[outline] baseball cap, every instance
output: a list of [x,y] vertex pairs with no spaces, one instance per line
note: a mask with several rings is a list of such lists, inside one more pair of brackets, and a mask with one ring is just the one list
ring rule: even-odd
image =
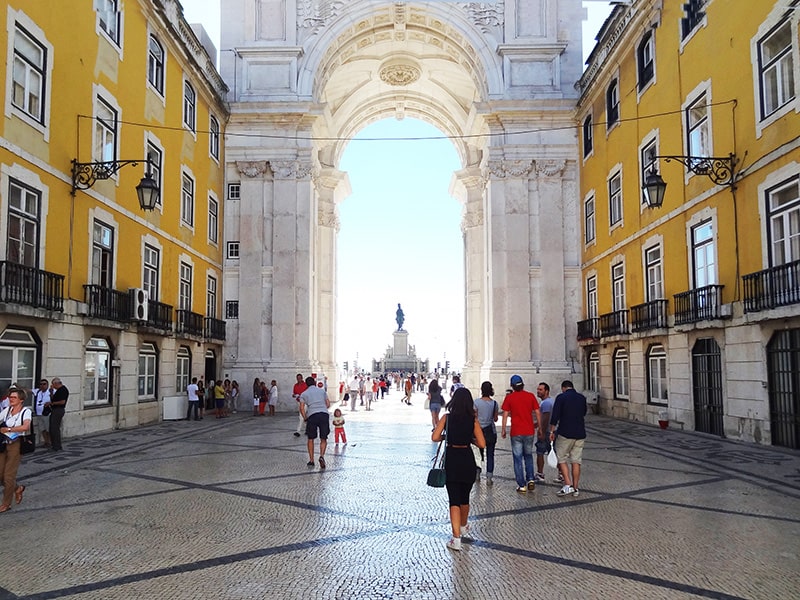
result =
[[520,384],[523,384],[523,380],[521,376],[514,374],[510,379],[510,385],[513,387]]

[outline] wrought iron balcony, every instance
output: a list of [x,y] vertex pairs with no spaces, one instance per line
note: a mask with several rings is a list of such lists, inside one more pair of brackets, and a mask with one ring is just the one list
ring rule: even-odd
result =
[[577,322],[578,333],[576,338],[580,340],[600,339],[599,319],[596,317]]
[[0,264],[0,302],[25,305],[55,311],[63,311],[64,276],[11,262],[3,261]]
[[114,289],[92,284],[93,285],[84,285],[84,299],[89,308],[88,315],[90,317],[101,318],[119,322],[126,322],[130,320],[130,298],[129,293],[115,290]]
[[744,291],[744,312],[756,312],[782,306],[800,303],[800,260],[742,276]]
[[631,307],[631,328],[633,332],[638,332],[667,327],[667,308],[668,300],[664,299],[659,299]]
[[171,331],[173,324],[172,320],[173,306],[153,300],[148,300],[148,312],[147,325],[151,327]]
[[181,334],[189,334],[203,337],[204,333],[204,319],[203,315],[192,312],[188,310],[182,310],[180,309],[176,311],[177,320],[176,325],[176,333]]
[[207,339],[220,340],[224,341],[226,336],[226,323],[225,321],[209,317],[204,318],[205,326],[204,337]]
[[607,337],[617,335],[624,335],[629,334],[628,321],[628,310],[624,309],[599,316],[600,328],[600,337]]
[[674,295],[675,311],[675,325],[687,324],[705,320],[721,318],[721,301],[722,285],[710,285]]

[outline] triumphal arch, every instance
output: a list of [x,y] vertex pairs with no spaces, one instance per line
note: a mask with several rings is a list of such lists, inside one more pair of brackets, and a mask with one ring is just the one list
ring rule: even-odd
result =
[[229,319],[224,371],[244,382],[264,373],[288,385],[296,372],[335,374],[338,204],[350,194],[348,175],[337,168],[348,140],[367,125],[380,119],[414,117],[432,123],[451,138],[463,165],[452,177],[451,193],[463,204],[462,226],[465,256],[466,353],[464,375],[469,386],[491,377],[501,386],[509,374],[539,372],[552,383],[573,371],[580,300],[577,140],[573,111],[577,95],[573,85],[581,73],[581,8],[579,0],[499,0],[492,2],[337,0],[222,0],[221,71],[230,89],[231,116],[226,129],[227,196],[225,204],[225,239],[239,241],[238,257],[226,255],[225,300],[238,302],[238,319]]

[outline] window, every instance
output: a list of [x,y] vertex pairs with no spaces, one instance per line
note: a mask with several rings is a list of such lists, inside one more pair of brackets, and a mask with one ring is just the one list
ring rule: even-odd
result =
[[8,229],[7,234],[6,259],[10,262],[38,269],[38,262],[40,193],[14,180],[10,180],[9,185]]
[[770,255],[770,266],[777,266],[800,260],[800,182],[797,177],[787,182],[783,183],[767,192],[767,209],[769,217]]
[[644,90],[648,83],[652,81],[654,77],[654,37],[652,31],[648,31],[639,44],[637,48],[637,64],[638,88],[640,92]]
[[176,392],[185,392],[190,381],[191,367],[191,354],[189,349],[185,346],[180,346],[177,353],[176,364]]
[[793,39],[791,21],[788,19],[775,28],[758,42],[758,64],[761,101],[761,119],[766,118],[795,97],[795,88],[792,49]]
[[613,265],[611,270],[612,278],[612,290],[613,294],[612,301],[612,311],[617,312],[625,309],[626,305],[625,288],[625,274],[624,263],[618,263]]
[[181,221],[188,226],[193,227],[194,223],[193,219],[194,215],[194,183],[193,179],[184,173],[182,177],[181,208]]
[[44,124],[44,101],[47,57],[46,48],[23,29],[17,25],[14,35],[12,79],[12,104],[38,122]]
[[606,109],[607,113],[606,118],[606,126],[609,130],[613,125],[617,123],[620,117],[619,110],[619,98],[618,79],[613,79],[606,92]]
[[111,349],[107,339],[92,337],[87,345],[85,354],[84,385],[84,406],[111,404],[110,387],[110,377]]
[[210,116],[209,131],[209,152],[212,157],[218,160],[219,159],[220,143],[220,125],[218,120],[213,116]]
[[95,220],[93,226],[92,272],[92,284],[107,288],[113,287],[113,237],[114,233],[112,228],[102,222]]
[[597,292],[597,280],[596,276],[592,276],[587,279],[587,319],[596,318],[598,315]]
[[215,318],[217,314],[216,308],[217,304],[217,279],[211,276],[208,276],[207,281],[207,297],[206,316],[213,318]]
[[587,198],[584,203],[585,235],[585,243],[589,243],[595,240],[596,231],[595,220],[595,199],[593,195]]
[[[163,154],[160,148],[159,148],[149,141],[147,144],[147,156],[150,161],[149,167],[151,176],[161,190],[163,190],[162,174]],[[162,201],[160,193],[156,204],[160,205]],[[147,171],[148,165],[145,165],[145,171]]]
[[208,237],[209,241],[215,244],[218,242],[218,202],[213,198],[209,196],[208,203]]
[[706,93],[702,93],[699,97],[690,104],[686,109],[687,150],[688,156],[702,157],[706,157],[710,156],[711,144],[709,114]]
[[587,372],[588,378],[587,385],[587,389],[596,392],[600,390],[599,381],[599,356],[598,352],[594,351],[589,354],[588,359]]
[[34,389],[34,370],[37,363],[37,354],[40,349],[40,344],[28,331],[11,329],[5,329],[0,336],[0,394],[5,395],[5,391],[14,383],[23,388],[29,390]]
[[692,228],[691,232],[693,261],[693,280],[694,288],[700,288],[709,285],[716,284],[715,249],[714,234],[711,220],[702,223]]
[[96,160],[101,162],[114,161],[116,158],[118,118],[118,112],[109,104],[98,96],[96,106],[95,130],[94,145],[94,156]]
[[143,285],[145,290],[148,294],[149,299],[157,301],[159,297],[159,291],[160,253],[158,249],[149,245],[144,245],[143,268]]
[[165,55],[164,49],[155,36],[150,34],[148,50],[148,69],[147,73],[148,81],[159,94],[163,95],[164,91]]
[[138,387],[137,391],[139,399],[154,399],[156,395],[157,367],[157,351],[155,345],[151,343],[144,343],[139,351],[138,360]]
[[644,250],[645,264],[646,290],[646,301],[650,302],[664,298],[663,281],[662,255],[660,246],[654,246]]
[[667,392],[668,388],[667,369],[667,356],[664,347],[659,344],[655,344],[648,349],[647,358],[648,384],[648,403],[653,404],[667,404],[668,397]]
[[609,186],[609,205],[610,225],[612,226],[622,221],[623,215],[621,180],[621,173],[617,172],[609,179],[608,188]]
[[240,245],[238,241],[231,241],[227,243],[227,258],[232,259],[239,259],[239,251]]
[[118,8],[118,0],[95,0],[95,5],[97,12],[98,23],[101,30],[105,32],[108,36],[116,45],[120,46],[120,14]]
[[239,301],[227,301],[226,304],[225,319],[239,319]]
[[187,80],[184,84],[183,111],[183,122],[190,131],[195,132],[196,126],[196,93],[191,84]]
[[186,263],[181,262],[179,269],[179,309],[191,311],[192,305],[192,296],[191,292],[192,286],[192,266]]
[[[642,148],[640,157],[641,171],[641,188],[645,184],[647,176],[651,173],[658,173],[658,163],[656,157],[658,152],[657,149],[657,140],[653,139]],[[643,192],[642,197],[642,204],[646,203],[646,199]]]
[[613,356],[614,372],[614,399],[629,400],[630,394],[629,360],[627,350],[619,348],[615,351]]
[[705,13],[702,9],[706,3],[706,0],[685,0],[683,5],[685,17],[681,19],[681,29],[682,39],[686,39],[703,19],[705,17]]
[[229,183],[227,187],[228,192],[227,196],[229,200],[240,200],[240,183]]
[[593,146],[593,131],[592,116],[588,115],[585,119],[583,123],[583,156],[586,157],[592,152]]

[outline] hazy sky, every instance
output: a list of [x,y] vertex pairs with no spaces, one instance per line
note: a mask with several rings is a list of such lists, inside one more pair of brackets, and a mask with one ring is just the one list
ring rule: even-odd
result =
[[[339,206],[338,271],[337,359],[369,369],[371,359],[380,357],[392,342],[397,304],[402,304],[406,320],[404,327],[420,358],[429,358],[432,366],[449,359],[453,368],[461,367],[464,355],[464,262],[461,228],[461,205],[448,194],[452,173],[461,167],[453,145],[447,140],[396,142],[359,141],[358,138],[436,137],[443,134],[428,124],[410,118],[402,121],[390,119],[368,126],[347,146],[340,168],[348,173],[353,194]],[[201,22],[219,50],[219,0],[182,0],[185,18],[191,23]],[[594,37],[609,11],[607,2],[583,2],[590,19],[584,22],[584,58],[592,50]]]

